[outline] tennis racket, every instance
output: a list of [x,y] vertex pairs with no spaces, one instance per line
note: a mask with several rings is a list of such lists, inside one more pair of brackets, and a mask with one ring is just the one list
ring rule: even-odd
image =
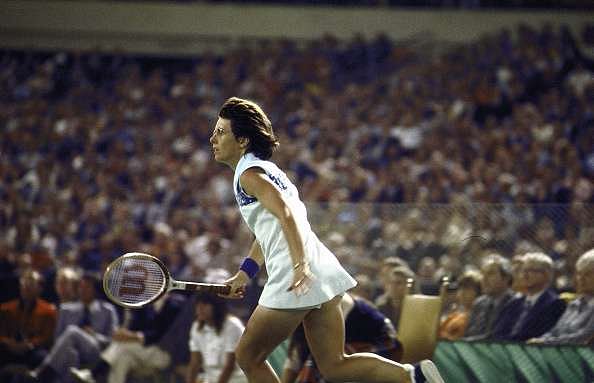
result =
[[168,270],[161,260],[151,255],[138,252],[131,252],[123,255],[113,261],[107,268],[103,277],[103,288],[108,298],[118,305],[129,308],[140,308],[155,301],[171,290],[182,290],[227,295],[230,291],[230,285],[214,283],[202,283],[179,281],[173,279]]

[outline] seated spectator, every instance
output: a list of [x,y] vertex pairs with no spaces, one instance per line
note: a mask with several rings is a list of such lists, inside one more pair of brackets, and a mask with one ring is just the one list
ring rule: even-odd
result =
[[[399,362],[402,355],[402,346],[397,339],[396,332],[391,321],[369,302],[361,298],[347,293],[343,297],[341,304],[345,321],[345,350],[347,354],[358,352],[371,352]],[[288,354],[282,376],[282,383],[322,383],[326,382],[319,371],[309,351],[302,324],[293,333],[290,340]]]
[[79,271],[72,267],[67,266],[58,269],[56,273],[55,282],[55,288],[60,306],[64,303],[73,302],[77,301],[78,297],[79,284],[81,277]]
[[517,254],[512,257],[511,263],[512,277],[512,282],[511,289],[515,292],[521,294],[525,294],[526,292],[525,284],[525,280],[522,275],[523,255],[524,254]]
[[401,267],[410,268],[407,262],[401,258],[396,256],[390,256],[383,259],[380,266],[379,275],[379,282],[381,283],[381,287],[385,289],[387,285],[389,285],[391,278],[391,274],[392,270],[396,267]]
[[154,303],[134,312],[129,328],[119,328],[114,331],[111,342],[101,354],[101,358],[97,364],[92,370],[88,369],[71,368],[70,372],[74,378],[80,382],[95,382],[97,378],[107,377],[107,383],[124,383],[131,372],[137,372],[163,370],[171,365],[172,355],[179,346],[179,339],[168,335],[170,331],[175,331],[176,320],[183,307],[185,299],[181,294],[171,293],[165,295]]
[[511,264],[507,259],[498,254],[494,254],[487,257],[484,262],[481,269],[482,279],[482,288],[483,294],[476,299],[472,307],[467,327],[464,334],[466,340],[473,340],[486,339],[490,337],[494,327],[495,321],[502,309],[512,297],[514,294],[510,287],[512,278],[511,273]]
[[52,342],[56,322],[57,314],[55,306],[39,297],[42,284],[42,277],[36,270],[28,269],[23,271],[19,279],[20,295],[18,299],[9,301],[0,305],[0,365],[4,366],[8,364],[22,364],[33,368],[42,360]]
[[548,255],[541,253],[526,253],[522,260],[521,274],[526,294],[517,296],[511,299],[503,309],[497,320],[493,333],[493,339],[504,340],[525,341],[531,338],[538,337],[550,330],[557,322],[565,310],[566,304],[551,287],[553,272],[553,261]]
[[438,295],[440,288],[439,282],[437,276],[436,278],[437,265],[435,261],[432,257],[426,256],[419,261],[416,274],[418,282],[419,289],[422,294],[431,295]]
[[195,317],[190,333],[189,346],[191,354],[191,358],[186,377],[186,383],[215,383],[219,382],[238,383],[246,383],[247,379],[242,371],[237,365],[235,359],[235,349],[244,330],[244,326],[239,318],[229,314],[227,304],[224,299],[211,294],[200,294],[196,296]]
[[56,340],[52,348],[39,367],[29,373],[32,378],[41,382],[50,382],[56,380],[60,382],[68,381],[70,367],[78,367],[82,365],[94,364],[98,361],[101,350],[105,348],[109,342],[112,334],[118,324],[118,319],[115,307],[110,303],[96,299],[96,291],[98,287],[99,279],[93,274],[85,274],[80,281],[78,294],[80,298],[77,302],[66,302],[61,304],[58,314],[58,322],[56,330]]
[[453,309],[441,322],[438,331],[438,337],[442,339],[453,340],[457,340],[463,336],[469,321],[470,313],[472,307],[475,300],[481,293],[481,276],[478,272],[472,271],[468,271],[463,274],[458,281],[455,299],[455,305]]
[[551,344],[576,344],[585,345],[592,342],[594,338],[594,248],[580,256],[576,264],[576,291],[579,297],[571,302],[555,326],[549,331],[539,337],[528,340],[528,343]]
[[396,328],[398,328],[402,301],[407,293],[407,280],[410,278],[414,279],[415,277],[414,273],[409,268],[402,266],[392,268],[390,275],[384,287],[385,293],[381,295],[375,300],[375,304],[380,312],[381,312],[388,318],[389,318]]

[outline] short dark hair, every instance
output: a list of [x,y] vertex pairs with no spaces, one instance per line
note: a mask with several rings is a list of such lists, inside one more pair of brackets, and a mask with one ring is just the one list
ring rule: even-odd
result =
[[236,138],[248,138],[249,142],[246,152],[251,152],[258,157],[265,160],[269,159],[279,143],[274,134],[270,120],[260,107],[255,102],[248,100],[235,97],[231,97],[225,101],[219,112],[219,117],[230,120],[231,124],[231,129]]

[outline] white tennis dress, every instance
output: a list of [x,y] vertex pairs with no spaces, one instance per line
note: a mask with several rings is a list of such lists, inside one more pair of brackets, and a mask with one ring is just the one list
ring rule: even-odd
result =
[[[304,204],[299,198],[298,191],[285,174],[273,162],[261,160],[252,153],[245,153],[236,166],[233,183],[235,196],[241,213],[250,230],[254,233],[264,255],[268,278],[258,303],[265,307],[279,309],[296,309],[317,306],[350,289],[356,285],[356,281],[345,271],[332,252],[325,247],[313,232],[307,219],[307,212]],[[247,168],[257,167],[263,170],[271,182],[282,194],[295,219],[304,241],[305,256],[315,277],[310,289],[305,295],[297,296],[293,291],[286,292],[293,282],[293,267],[288,245],[277,218],[260,204],[256,198],[247,194],[240,185],[240,176]]]

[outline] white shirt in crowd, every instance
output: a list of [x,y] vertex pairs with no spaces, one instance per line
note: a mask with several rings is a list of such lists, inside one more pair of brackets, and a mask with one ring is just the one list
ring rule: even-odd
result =
[[[205,324],[202,329],[199,329],[197,320],[193,323],[190,331],[189,348],[191,352],[200,352],[202,357],[204,373],[200,375],[201,382],[208,383],[216,383],[223,369],[227,354],[235,352],[236,347],[244,330],[244,326],[239,318],[228,315],[224,323],[220,334],[217,334],[215,328]],[[229,383],[247,383],[247,379],[237,364],[229,380]]]

